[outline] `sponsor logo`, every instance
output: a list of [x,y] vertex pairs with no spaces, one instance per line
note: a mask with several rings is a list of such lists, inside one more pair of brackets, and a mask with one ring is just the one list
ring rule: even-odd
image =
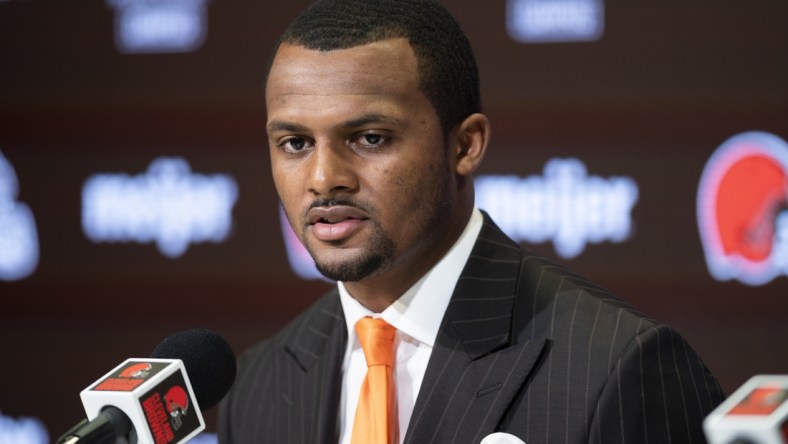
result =
[[40,420],[28,417],[14,418],[0,414],[0,443],[50,444],[48,432]]
[[603,0],[507,0],[507,29],[510,36],[513,40],[524,43],[594,41],[600,39],[604,31],[604,5]]
[[734,279],[746,284],[754,286],[766,284],[778,276],[788,274],[788,144],[777,136],[763,132],[747,132],[732,137],[723,143],[713,154],[703,170],[697,196],[697,216],[700,235],[709,271],[714,278],[721,281]]
[[82,192],[83,205],[82,212],[83,230],[89,239],[95,242],[121,242],[156,243],[160,252],[167,257],[176,258],[183,254],[191,243],[224,241],[229,234],[232,226],[232,210],[237,198],[237,184],[231,176],[221,174],[205,175],[192,173],[187,161],[178,157],[163,157],[152,161],[146,173],[135,176],[124,174],[97,174],[87,179]]
[[556,251],[562,258],[571,259],[581,254],[588,243],[599,243],[607,241],[617,243],[627,240],[632,232],[632,210],[637,201],[639,192],[636,182],[631,178],[622,176],[606,178],[588,175],[585,165],[577,158],[556,158],[548,161],[541,176],[520,177],[511,175],[497,175],[481,176],[475,180],[476,201],[479,208],[486,210],[503,231],[517,242],[541,243],[552,241]]
[[38,265],[39,255],[39,246],[35,221],[31,210],[25,203],[17,201],[19,190],[19,185],[15,171],[12,165],[0,152],[0,280],[11,281],[22,279],[32,274]]
[[207,33],[207,0],[107,0],[108,4],[115,9],[115,43],[118,50],[123,53],[167,53],[190,52],[197,50],[205,41]]

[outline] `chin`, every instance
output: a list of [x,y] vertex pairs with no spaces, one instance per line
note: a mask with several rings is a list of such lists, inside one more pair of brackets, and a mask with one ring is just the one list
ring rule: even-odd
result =
[[334,262],[316,260],[316,267],[321,274],[330,280],[348,282],[356,282],[379,273],[383,267],[385,260],[383,256],[378,254],[373,254],[366,257],[349,260]]

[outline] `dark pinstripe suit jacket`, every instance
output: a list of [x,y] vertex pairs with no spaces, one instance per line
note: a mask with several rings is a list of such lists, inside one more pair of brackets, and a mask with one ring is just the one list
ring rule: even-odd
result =
[[[677,332],[644,316],[595,285],[518,247],[485,216],[484,226],[452,296],[430,360],[405,439],[406,443],[478,443],[487,435],[500,430],[518,436],[527,443],[703,443],[702,420],[724,397],[716,380]],[[348,336],[337,291],[331,291],[276,336],[248,350],[241,359],[237,381],[220,409],[219,434],[222,443],[330,443],[336,441],[341,366]]]

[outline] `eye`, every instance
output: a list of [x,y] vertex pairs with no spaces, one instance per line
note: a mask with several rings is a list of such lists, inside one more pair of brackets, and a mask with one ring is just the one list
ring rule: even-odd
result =
[[308,140],[302,137],[290,137],[281,141],[278,145],[283,151],[290,153],[297,153],[302,151],[308,147]]
[[383,136],[376,134],[369,134],[362,136],[364,139],[364,141],[371,145],[376,145],[380,143],[383,139]]
[[368,133],[359,135],[354,142],[364,148],[371,149],[375,149],[379,148],[383,146],[389,142],[391,138],[385,135],[373,133]]

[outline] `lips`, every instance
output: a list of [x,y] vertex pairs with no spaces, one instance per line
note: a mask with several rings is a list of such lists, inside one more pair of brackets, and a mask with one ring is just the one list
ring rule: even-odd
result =
[[307,215],[307,219],[310,226],[315,237],[319,240],[327,242],[336,242],[346,239],[350,237],[361,229],[368,219],[364,212],[356,208],[348,206],[332,206],[330,207],[317,207],[310,209]]

